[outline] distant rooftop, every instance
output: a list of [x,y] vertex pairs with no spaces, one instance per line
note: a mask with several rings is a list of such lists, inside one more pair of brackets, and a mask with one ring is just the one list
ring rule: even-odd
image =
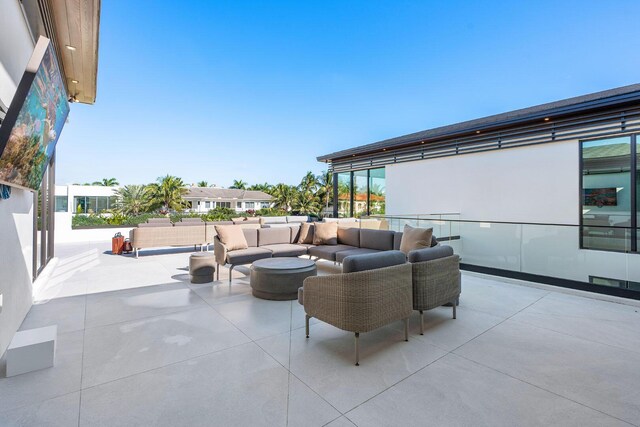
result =
[[439,127],[352,148],[317,157],[317,160],[323,162],[385,150],[398,148],[419,143],[427,143],[446,138],[450,138],[480,131],[484,131],[510,127],[525,123],[549,118],[552,120],[559,117],[607,107],[622,105],[627,103],[640,101],[640,83],[617,88],[516,110],[450,125]]
[[190,187],[188,192],[185,198],[195,198],[216,199],[220,198],[225,199],[233,199],[255,201],[269,201],[273,198],[269,194],[259,191],[235,189],[231,189],[211,187]]

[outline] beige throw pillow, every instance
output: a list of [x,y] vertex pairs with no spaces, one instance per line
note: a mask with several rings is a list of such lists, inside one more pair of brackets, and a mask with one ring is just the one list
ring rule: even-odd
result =
[[236,225],[215,225],[215,229],[219,239],[226,247],[230,251],[248,248],[248,244],[244,234],[242,226]]
[[315,222],[315,228],[313,238],[313,245],[337,245],[337,239],[338,223],[336,222],[325,223]]
[[408,225],[405,225],[400,245],[400,251],[406,254],[413,250],[426,248],[430,248],[432,233],[433,235],[433,228],[415,228]]
[[311,223],[302,223],[301,226],[299,235],[297,243],[302,244],[313,244],[314,234],[314,225]]

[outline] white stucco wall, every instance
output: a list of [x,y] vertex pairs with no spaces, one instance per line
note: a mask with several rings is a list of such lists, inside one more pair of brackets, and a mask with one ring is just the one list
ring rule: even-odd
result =
[[[4,353],[14,334],[21,324],[32,304],[33,196],[30,192],[14,188],[9,199],[0,201],[0,294],[2,294],[2,305],[0,313],[0,355]],[[18,0],[2,0],[0,4],[0,98],[5,105],[9,106],[33,49],[33,42]]]
[[460,213],[461,219],[493,221],[537,222],[550,223],[579,224],[579,142],[574,141],[456,156],[390,165],[386,167],[387,215],[451,212]]

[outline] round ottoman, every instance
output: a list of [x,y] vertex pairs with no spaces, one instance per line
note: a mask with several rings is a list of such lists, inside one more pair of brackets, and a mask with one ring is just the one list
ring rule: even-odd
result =
[[215,257],[213,253],[203,252],[199,253],[190,254],[189,263],[189,271],[191,283],[204,283],[213,282],[213,277],[215,270]]
[[250,278],[250,283],[253,295],[259,298],[271,300],[293,300],[297,299],[298,291],[306,277],[317,275],[317,269],[314,261],[306,259],[294,258],[266,258],[254,262],[251,267]]

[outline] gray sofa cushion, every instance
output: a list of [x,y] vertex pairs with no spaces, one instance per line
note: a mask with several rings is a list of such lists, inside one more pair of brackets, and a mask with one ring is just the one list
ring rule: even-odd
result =
[[344,251],[341,251],[336,253],[336,261],[340,263],[342,263],[344,259],[348,256],[355,255],[367,254],[372,253],[377,253],[381,251],[379,251],[374,249],[362,248],[357,248],[348,250]]
[[319,246],[310,247],[308,251],[310,255],[320,258],[332,261],[335,261],[335,254],[338,252],[352,249],[356,249],[355,247],[346,245],[321,245]]
[[387,230],[360,229],[360,247],[363,248],[374,249],[384,251],[393,250],[394,244],[394,238],[395,232]]
[[406,263],[406,255],[400,251],[390,250],[388,251],[358,255],[347,256],[343,261],[342,268],[343,273],[349,273],[369,270],[387,267],[404,264]]
[[433,247],[422,249],[414,250],[409,252],[408,257],[409,262],[413,263],[420,262],[429,261],[450,256],[454,254],[453,248],[449,246],[445,245],[438,245]]
[[303,246],[294,244],[274,244],[272,245],[263,245],[259,248],[267,249],[273,252],[273,257],[296,257],[307,254],[307,248]]
[[261,246],[277,244],[289,244],[291,240],[291,229],[288,227],[276,227],[272,228],[262,228],[258,229],[258,245]]
[[402,232],[395,232],[394,237],[394,244],[393,249],[396,250],[400,250],[400,246],[403,234]]
[[237,265],[240,264],[247,264],[260,259],[272,257],[272,253],[270,250],[256,247],[250,247],[246,249],[237,250],[233,251],[227,253],[227,263]]
[[258,233],[257,235],[258,230],[256,229],[246,228],[242,228],[245,238],[249,247],[257,247],[258,245]]
[[360,232],[359,228],[347,228],[338,226],[337,239],[338,244],[343,244],[356,247],[360,247]]

